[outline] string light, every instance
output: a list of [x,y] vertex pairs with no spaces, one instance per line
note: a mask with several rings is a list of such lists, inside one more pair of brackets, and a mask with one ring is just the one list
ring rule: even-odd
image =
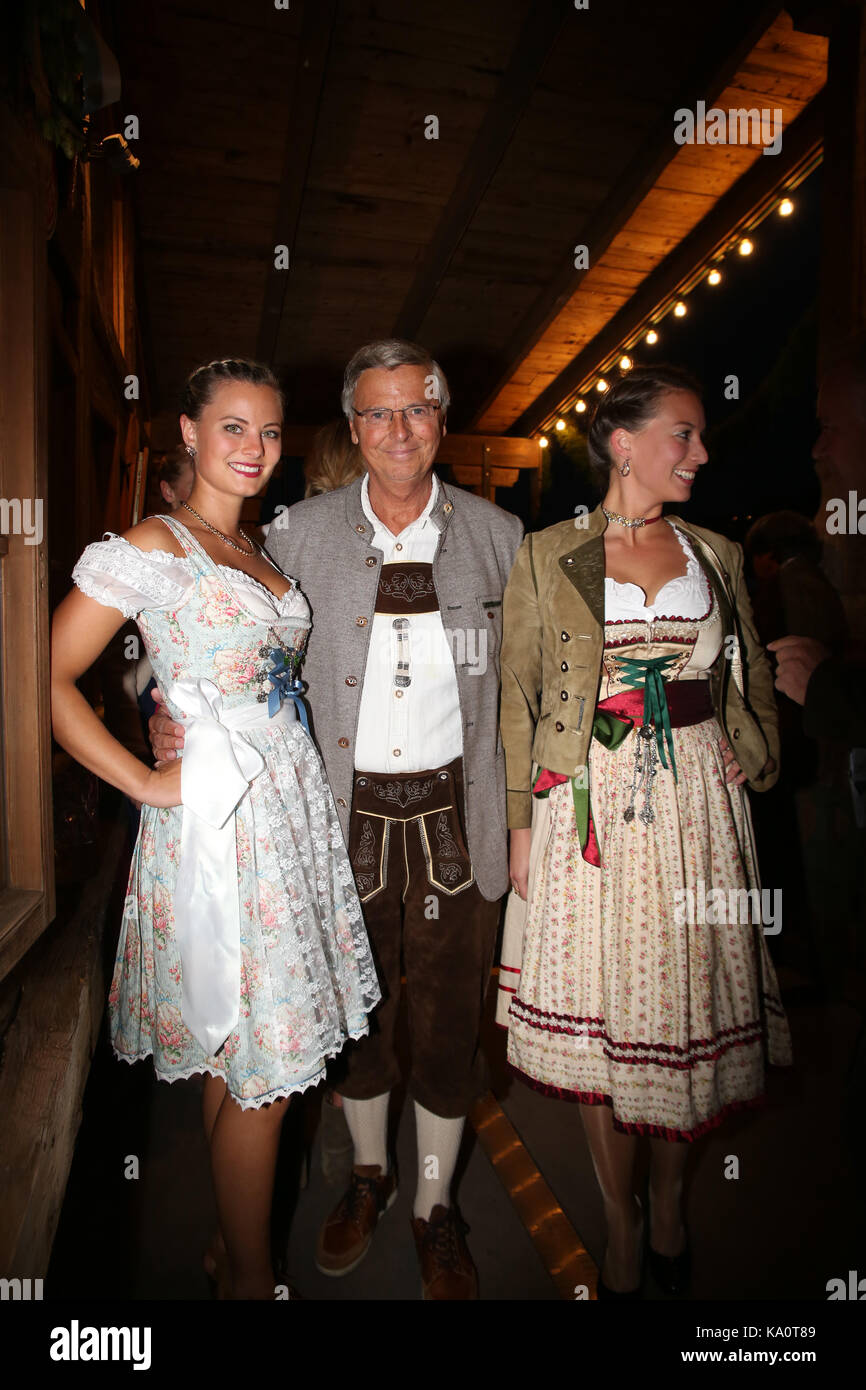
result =
[[[636,347],[642,338],[647,345],[653,346],[659,342],[659,335],[654,327],[645,331],[637,330],[624,340],[621,349],[623,355],[618,359],[619,370],[623,373],[630,371],[635,365],[627,350]],[[672,308],[673,315],[680,319],[688,314],[688,306],[685,300],[678,300],[666,309],[656,310],[660,318]],[[795,210],[795,202],[789,197],[784,195],[774,208],[782,217],[789,217]],[[705,277],[708,285],[717,286],[723,282],[723,274],[716,264],[707,270]],[[742,256],[750,256],[755,249],[752,239],[743,235],[737,243],[737,251]],[[753,229],[773,211],[773,202],[764,204],[763,210],[753,222]],[[595,390],[601,394],[609,390],[609,382],[600,375],[595,384]],[[583,414],[588,408],[586,400],[578,397],[573,406],[576,413]],[[555,422],[555,429],[560,432],[567,428],[566,423],[562,418]],[[687,291],[695,284],[702,273],[699,269],[687,285]],[[547,448],[548,439],[543,435],[539,441],[541,448]],[[814,167],[814,163],[797,182],[797,187]],[[724,249],[728,250],[733,244],[733,238]]]
[[546,449],[549,445],[549,441],[546,436],[542,435],[539,439],[539,445],[542,449]]

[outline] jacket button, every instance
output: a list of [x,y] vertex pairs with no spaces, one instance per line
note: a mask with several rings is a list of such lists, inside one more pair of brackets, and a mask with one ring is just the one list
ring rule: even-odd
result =
[[362,627],[367,625],[368,620],[365,616],[360,616],[356,618],[356,626]]
[[561,665],[561,669],[563,672],[567,672],[569,668],[568,667],[568,663],[566,662],[562,662]]
[[562,631],[561,636],[561,640],[564,642],[571,640],[570,634],[566,631]]
[[401,756],[401,749],[395,747],[392,751],[394,757],[398,757]]
[[366,530],[365,526],[361,524],[357,524],[355,530],[360,534],[364,534]]
[[368,567],[374,567],[377,563],[375,557],[367,557],[365,562]]
[[355,687],[358,683],[357,677],[350,676],[345,679],[346,685],[350,687]]
[[566,560],[566,564],[569,565],[573,565],[575,560],[571,557],[567,557]]
[[560,722],[556,722],[555,727],[556,732],[562,732],[564,729],[564,725]]
[[569,697],[567,691],[562,691],[560,697],[563,702],[568,700]]
[[344,749],[349,747],[349,740],[343,736],[342,738],[338,739],[338,746]]
[[347,803],[344,798],[340,797],[341,798],[337,798],[337,803],[338,807],[345,809],[347,808]]
[[732,732],[734,740],[740,738],[740,728],[735,728]]
[[489,619],[493,619],[495,615],[493,610],[487,610],[487,616]]

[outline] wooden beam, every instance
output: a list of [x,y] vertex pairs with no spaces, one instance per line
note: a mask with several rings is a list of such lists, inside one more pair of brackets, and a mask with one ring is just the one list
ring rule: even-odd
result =
[[[289,268],[294,249],[304,189],[316,129],[324,75],[336,12],[336,0],[306,0],[298,64],[295,76],[279,194],[273,245],[287,245],[289,252]],[[269,249],[269,269],[265,288],[256,353],[258,360],[273,363],[275,356],[280,324],[291,269],[275,269],[273,250]]]
[[512,426],[519,435],[531,435],[610,353],[614,352],[655,307],[669,298],[687,278],[729,240],[731,233],[779,184],[789,179],[797,168],[819,151],[823,137],[825,104],[823,92],[818,94],[786,133],[782,151],[771,160],[758,160],[717,203],[692,232],[647,276],[636,293],[538,397]]
[[698,99],[705,101],[708,108],[732,80],[740,66],[783,8],[779,3],[741,5],[739,14],[728,22],[728,35],[741,34],[736,41],[725,44],[718,31],[714,31],[700,59],[695,63],[686,88],[653,127],[616,184],[585,225],[568,238],[569,248],[555,275],[535,301],[502,351],[508,366],[475,413],[468,427],[472,428],[482,418],[514,374],[517,367],[572,297],[586,272],[575,269],[572,243],[589,246],[592,262],[596,265],[613,239],[655,183],[678,149],[673,140],[673,112],[681,107],[694,110]]
[[392,331],[392,336],[411,339],[416,336],[442,280],[499,165],[530,99],[541,71],[566,19],[567,11],[560,0],[538,0],[531,4],[494,98],[482,122],[454,189],[422,258]]

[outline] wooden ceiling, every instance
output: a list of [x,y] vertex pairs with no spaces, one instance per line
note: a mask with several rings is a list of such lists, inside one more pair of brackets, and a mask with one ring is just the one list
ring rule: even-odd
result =
[[[796,32],[778,6],[735,0],[717,8],[670,0],[601,0],[580,11],[564,0],[307,0],[279,10],[268,0],[152,0],[145,6],[117,0],[105,19],[123,74],[122,111],[140,117],[135,197],[139,239],[139,297],[157,425],[154,443],[171,443],[176,396],[187,372],[201,361],[231,353],[271,359],[286,382],[290,420],[316,423],[336,413],[343,364],[362,341],[395,333],[420,339],[439,357],[452,383],[452,425],[495,434],[527,423],[537,402],[637,290],[757,161],[771,167],[774,159],[740,146],[676,146],[673,112],[696,103],[782,107],[786,126],[820,92],[826,74],[826,39]],[[574,270],[573,246],[589,245],[590,270]],[[274,269],[276,245],[290,247],[289,270]],[[438,119],[438,139],[425,138],[430,116]]]

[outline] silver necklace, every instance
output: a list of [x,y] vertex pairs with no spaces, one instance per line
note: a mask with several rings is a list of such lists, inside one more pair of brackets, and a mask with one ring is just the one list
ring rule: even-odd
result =
[[251,556],[256,554],[256,548],[254,544],[238,526],[240,534],[251,548],[246,550],[210,523],[187,502],[185,501],[180,504],[200,521],[204,527],[223,541],[227,545],[241,554]]
[[604,515],[608,522],[613,522],[627,528],[634,528],[652,524],[662,519],[662,514],[652,518],[629,518],[608,510],[603,504],[602,509]]

